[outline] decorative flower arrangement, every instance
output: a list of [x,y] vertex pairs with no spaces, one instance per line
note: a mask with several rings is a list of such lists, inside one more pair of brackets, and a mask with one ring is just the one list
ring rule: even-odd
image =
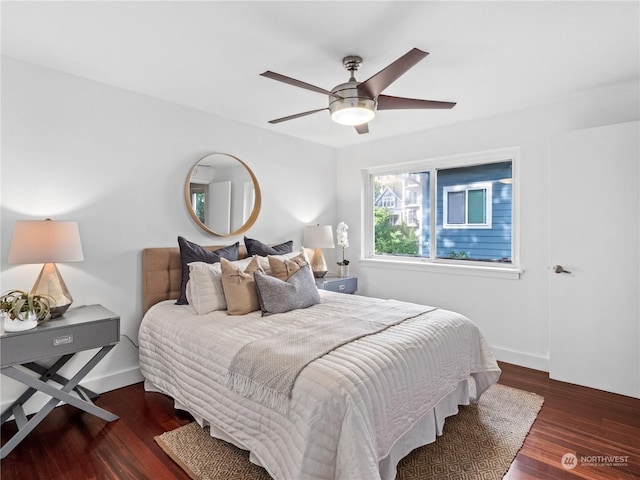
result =
[[341,266],[345,266],[349,265],[349,260],[345,260],[345,248],[348,248],[349,244],[348,237],[348,225],[341,221],[336,228],[336,237],[337,243],[342,249],[342,261],[336,263]]

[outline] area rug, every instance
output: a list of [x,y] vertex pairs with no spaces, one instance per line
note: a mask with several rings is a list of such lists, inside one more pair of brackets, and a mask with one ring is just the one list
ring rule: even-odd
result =
[[[401,461],[398,466],[397,480],[457,479],[481,479],[485,480],[502,479],[523,443],[544,401],[542,396],[497,384],[489,388],[482,396],[478,404],[460,407],[459,414],[446,420],[443,434],[433,443],[416,449]],[[208,428],[201,428],[197,423],[193,422],[179,428],[155,437],[156,443],[194,480],[270,480],[271,476],[262,468],[249,462],[249,453],[221,440],[211,437]]]

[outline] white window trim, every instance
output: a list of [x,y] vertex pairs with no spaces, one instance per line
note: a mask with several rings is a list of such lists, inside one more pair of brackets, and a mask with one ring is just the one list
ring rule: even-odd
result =
[[418,258],[400,257],[396,258],[385,256],[359,260],[358,264],[360,268],[373,268],[392,269],[410,271],[420,271],[432,273],[461,275],[478,277],[508,279],[519,279],[524,270],[511,265],[491,264],[471,262],[465,262],[465,264],[457,263],[438,259],[433,262],[426,258]]
[[[367,268],[389,268],[496,278],[519,279],[523,271],[520,264],[520,151],[519,146],[482,152],[433,158],[426,160],[414,161],[374,167],[362,170],[362,202],[364,215],[363,224],[363,235],[361,239],[361,249],[362,255],[358,265]],[[430,248],[430,257],[412,257],[380,255],[374,255],[374,240],[373,236],[374,226],[373,203],[371,199],[373,195],[372,175],[395,174],[402,170],[424,171],[438,168],[452,168],[504,161],[512,161],[512,256],[510,264],[464,261],[452,259],[436,259],[434,249]],[[430,175],[431,204],[435,205],[437,188],[435,175]],[[431,231],[435,231],[436,215],[431,215]]]
[[[443,187],[443,229],[492,229],[492,186],[491,182],[477,182],[475,183]],[[468,221],[468,215],[469,211],[468,204],[468,190],[479,190],[481,189],[486,190],[487,194],[485,201],[485,223],[471,224]],[[448,192],[459,192],[465,191],[465,224],[448,224]]]

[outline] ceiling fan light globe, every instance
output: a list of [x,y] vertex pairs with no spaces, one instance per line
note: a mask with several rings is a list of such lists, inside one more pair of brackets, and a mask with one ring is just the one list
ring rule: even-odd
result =
[[351,126],[366,124],[375,117],[376,107],[375,101],[367,98],[344,98],[346,99],[336,100],[330,104],[331,119],[339,124]]
[[365,108],[355,107],[350,107],[333,112],[331,115],[332,120],[342,125],[353,126],[367,123],[375,117],[375,112]]

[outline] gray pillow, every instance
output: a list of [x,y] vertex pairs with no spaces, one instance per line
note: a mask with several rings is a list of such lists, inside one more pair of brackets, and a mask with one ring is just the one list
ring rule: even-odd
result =
[[293,240],[278,245],[270,246],[263,243],[257,240],[248,238],[245,235],[244,242],[249,256],[258,255],[258,256],[277,255],[292,253],[293,245]]
[[181,277],[181,286],[178,300],[176,302],[177,305],[184,305],[188,304],[186,293],[186,289],[189,278],[189,268],[188,264],[192,262],[203,262],[212,264],[220,261],[220,258],[225,258],[231,261],[238,260],[239,242],[214,251],[210,251],[203,247],[187,240],[184,237],[178,236],[178,240],[182,272]]
[[283,313],[296,309],[307,308],[320,302],[320,297],[312,274],[310,270],[310,266],[306,264],[294,273],[285,281],[279,279],[263,273],[259,271],[254,272],[255,283],[259,301],[263,316],[279,313]]

